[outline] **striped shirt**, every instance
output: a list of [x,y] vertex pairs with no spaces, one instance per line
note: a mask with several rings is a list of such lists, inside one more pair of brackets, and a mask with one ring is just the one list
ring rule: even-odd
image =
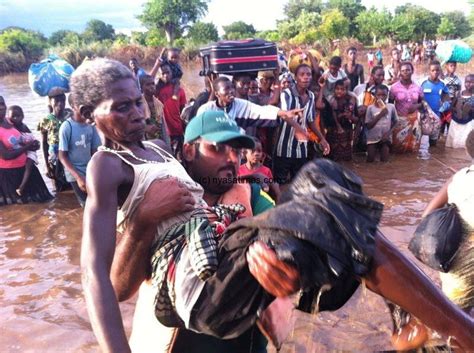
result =
[[200,114],[206,111],[225,111],[227,116],[235,121],[239,127],[243,128],[256,127],[275,127],[279,125],[280,120],[277,115],[280,109],[277,107],[269,105],[264,106],[260,106],[243,99],[235,98],[233,102],[228,107],[221,107],[218,105],[216,100],[210,101],[202,105],[198,110],[197,114]]
[[[309,123],[315,121],[315,97],[312,91],[307,91],[309,97],[305,105],[302,105],[301,99],[298,95],[296,89],[285,89],[281,94],[281,109],[286,110],[299,109],[304,108],[302,116],[298,117],[297,121],[305,131],[307,128]],[[281,128],[277,144],[276,154],[278,157],[295,158],[307,158],[307,142],[300,142],[295,137],[295,129],[283,121]]]

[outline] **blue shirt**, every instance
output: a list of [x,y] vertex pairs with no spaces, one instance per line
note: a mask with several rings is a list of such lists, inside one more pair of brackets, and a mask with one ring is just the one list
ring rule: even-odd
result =
[[433,82],[427,79],[420,85],[423,91],[425,101],[426,101],[435,114],[440,115],[439,111],[441,104],[441,98],[443,93],[449,94],[449,90],[447,86],[441,81]]
[[[100,138],[95,127],[85,123],[79,123],[70,118],[61,125],[59,132],[59,150],[64,151],[68,153],[68,158],[76,171],[80,174],[85,177],[86,173],[87,165],[91,158],[93,151],[97,150],[101,143]],[[66,180],[69,182],[75,182],[74,178],[68,170],[64,167]]]

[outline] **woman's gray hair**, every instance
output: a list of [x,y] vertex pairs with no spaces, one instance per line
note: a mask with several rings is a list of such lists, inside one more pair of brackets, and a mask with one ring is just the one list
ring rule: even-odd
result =
[[95,109],[99,103],[108,98],[110,94],[109,89],[113,83],[123,79],[134,79],[132,72],[124,65],[118,61],[104,58],[98,58],[86,61],[81,64],[71,76],[70,85],[72,99],[74,106],[78,108],[82,106],[89,106]]

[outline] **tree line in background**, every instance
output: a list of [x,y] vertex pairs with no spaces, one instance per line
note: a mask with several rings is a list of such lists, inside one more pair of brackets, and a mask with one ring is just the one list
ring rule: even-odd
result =
[[[253,37],[294,45],[321,43],[326,45],[335,39],[347,37],[354,38],[366,45],[392,45],[393,41],[416,41],[420,42],[424,39],[434,39],[465,38],[470,36],[474,25],[474,13],[467,16],[462,12],[457,10],[438,14],[423,7],[409,3],[397,7],[393,13],[385,9],[367,8],[361,4],[361,0],[288,0],[284,7],[285,19],[277,21],[275,30],[257,32],[254,26],[239,20],[223,27],[224,32],[223,39],[239,39]],[[208,0],[150,0],[143,5],[143,13],[137,17],[148,30],[141,32],[132,32],[130,36],[123,34],[117,34],[112,26],[96,19],[89,20],[83,33],[67,30],[59,30],[53,33],[47,38],[39,32],[15,27],[6,28],[0,31],[0,72],[7,72],[9,64],[28,63],[39,59],[45,50],[61,52],[73,62],[80,61],[83,56],[101,55],[111,49],[131,45],[154,47],[169,45],[181,47],[188,51],[195,51],[200,46],[220,39],[215,24],[200,21],[208,12]],[[474,0],[469,0],[470,5],[474,7]]]

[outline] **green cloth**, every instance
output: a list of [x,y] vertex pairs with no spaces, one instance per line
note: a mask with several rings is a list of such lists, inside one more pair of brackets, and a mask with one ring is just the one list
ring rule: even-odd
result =
[[253,215],[258,215],[274,207],[275,203],[269,195],[261,189],[261,187],[257,184],[251,184],[251,204]]

